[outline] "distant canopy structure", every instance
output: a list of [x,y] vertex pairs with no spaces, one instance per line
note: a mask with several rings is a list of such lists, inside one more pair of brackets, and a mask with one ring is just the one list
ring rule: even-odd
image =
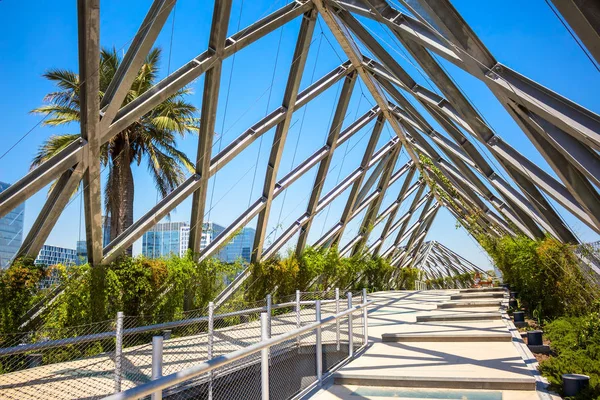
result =
[[[81,137],[0,194],[0,218],[51,182],[57,181],[18,254],[36,256],[75,189],[83,180],[88,259],[94,264],[110,263],[186,198],[193,197],[189,246],[202,260],[214,254],[250,221],[258,219],[251,260],[261,261],[273,256],[295,236],[297,252],[309,244],[320,246],[338,245],[349,221],[363,215],[357,235],[339,249],[345,256],[364,249],[392,260],[395,266],[417,265],[436,276],[463,270],[463,260],[453,261],[441,270],[433,262],[453,257],[443,245],[424,241],[440,207],[445,207],[471,231],[495,235],[523,234],[536,239],[548,234],[563,242],[580,243],[546,197],[550,198],[594,231],[600,234],[600,198],[597,188],[600,183],[600,116],[497,61],[448,0],[400,0],[402,10],[385,0],[295,0],[228,37],[232,0],[216,0],[207,49],[133,101],[121,107],[136,74],[175,5],[175,0],[154,0],[101,102],[98,97],[99,33],[99,0],[78,0],[81,97]],[[141,116],[203,74],[204,81],[196,172],[104,247],[102,232],[99,148]],[[302,18],[281,106],[275,108],[211,158],[220,90],[222,61],[296,18]],[[209,179],[272,127],[275,131],[262,191],[244,212],[204,249],[200,249]],[[343,81],[325,144],[278,181],[278,173],[293,114],[338,82]],[[483,82],[495,96],[558,176],[557,180],[496,134],[434,56],[440,57]],[[306,209],[271,244],[265,245],[266,230],[274,199],[314,166],[318,170]],[[348,59],[304,89],[299,91],[311,41],[319,17],[337,41]],[[590,1],[552,0],[594,58],[600,63],[600,3]],[[324,181],[337,148],[374,120],[374,126],[359,166],[325,194]],[[399,42],[437,88],[439,93],[419,85],[358,18],[376,20]],[[307,243],[314,217],[347,189],[351,193],[337,221],[315,243]],[[351,95],[360,79],[376,104],[342,130]],[[399,180],[404,181],[394,203],[382,210],[383,199],[389,187]],[[396,135],[377,148],[384,124]],[[504,171],[496,171],[476,142],[487,149]],[[435,129],[411,102],[416,102],[442,129]],[[396,169],[401,148],[409,155],[410,161]],[[374,226],[383,225],[378,238],[368,241]],[[414,197],[405,212],[399,211],[412,193]],[[369,58],[360,49],[368,49]]]

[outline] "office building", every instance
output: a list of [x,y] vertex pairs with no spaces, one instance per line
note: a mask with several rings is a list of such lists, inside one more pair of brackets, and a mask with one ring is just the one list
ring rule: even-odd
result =
[[[24,204],[21,204],[0,219],[0,268],[4,268],[8,267],[16,255],[23,242],[24,210],[25,208]],[[8,188],[11,184],[0,182],[0,192]]]
[[[144,234],[142,241],[142,253],[145,257],[152,258],[166,257],[171,255],[176,254],[182,257],[186,254],[188,247],[190,231],[190,227],[188,223],[184,222],[166,222],[157,224],[153,229]],[[214,256],[219,259],[226,262],[233,262],[242,259],[249,262],[251,254],[251,250],[254,238],[255,230],[251,228],[244,228],[224,247]],[[224,227],[213,222],[206,222],[202,231],[201,244],[201,251],[205,248],[224,231]]]
[[59,264],[69,266],[78,264],[77,250],[56,246],[44,245],[40,251],[40,252],[35,260],[35,265],[53,266]]

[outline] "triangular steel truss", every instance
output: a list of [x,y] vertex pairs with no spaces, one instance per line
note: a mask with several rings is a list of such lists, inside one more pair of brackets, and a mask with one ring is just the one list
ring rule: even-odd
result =
[[[53,180],[57,182],[18,254],[36,256],[54,226],[75,187],[83,180],[86,232],[89,260],[96,265],[111,262],[185,199],[193,195],[189,246],[204,259],[212,255],[248,222],[257,216],[257,230],[251,260],[261,261],[274,255],[298,232],[297,251],[306,247],[313,218],[341,193],[350,188],[350,194],[340,219],[314,244],[320,246],[338,245],[348,222],[366,210],[358,234],[339,250],[346,255],[364,248],[390,259],[399,266],[423,262],[423,252],[446,255],[438,243],[422,245],[440,206],[445,206],[460,222],[492,235],[522,233],[534,239],[549,234],[564,242],[579,243],[577,238],[544,196],[549,196],[591,229],[600,234],[600,158],[600,116],[546,88],[497,61],[448,0],[400,0],[407,14],[384,0],[296,0],[227,38],[232,0],[216,0],[207,50],[168,76],[134,101],[121,107],[136,74],[170,14],[176,0],[155,0],[128,50],[107,93],[98,100],[99,30],[99,0],[78,0],[81,97],[81,137],[0,194],[0,218]],[[204,73],[204,82],[196,173],[102,249],[99,147],[151,109]],[[296,18],[302,19],[282,104],[277,107],[211,158],[223,60]],[[209,178],[271,128],[276,129],[261,195],[205,249],[200,248]],[[500,138],[489,126],[433,56],[440,56],[485,83],[556,173],[559,181]],[[340,80],[343,84],[325,144],[278,181],[277,176],[293,113]],[[270,246],[265,248],[265,235],[273,200],[308,170],[319,165],[307,208]],[[315,25],[320,16],[349,59],[299,93],[300,85]],[[360,166],[325,194],[321,193],[335,149],[372,121],[376,121]],[[374,19],[391,31],[438,88],[442,96],[418,84],[356,17]],[[568,0],[552,0],[598,60],[600,47],[599,24],[594,23],[591,16],[600,14],[599,3]],[[377,104],[345,129],[341,128],[357,79],[361,79]],[[472,142],[480,141],[510,176],[512,183],[501,177]],[[384,210],[380,210],[387,188],[400,179],[405,179],[396,200]],[[409,97],[420,104],[445,131],[436,131],[410,102]],[[383,128],[387,122],[396,135],[382,147],[376,148]],[[394,171],[402,147],[410,157],[409,163]],[[385,224],[378,239],[369,244],[369,234],[377,224]],[[407,212],[398,218],[401,203],[416,191]],[[384,241],[395,234],[393,245],[384,248]],[[366,57],[359,48],[367,48],[374,58]],[[418,220],[409,226],[412,217],[418,214]]]
[[412,266],[422,271],[424,275],[425,279],[434,279],[450,277],[462,274],[479,272],[484,273],[485,271],[440,243],[436,241],[429,241],[424,244],[412,261]]

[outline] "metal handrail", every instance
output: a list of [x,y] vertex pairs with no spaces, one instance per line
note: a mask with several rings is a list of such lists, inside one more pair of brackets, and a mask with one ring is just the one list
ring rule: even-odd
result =
[[268,339],[251,345],[242,349],[223,355],[214,358],[175,373],[161,377],[157,379],[122,392],[116,393],[104,398],[104,400],[125,400],[138,399],[143,397],[160,391],[204,374],[218,368],[229,364],[291,339],[298,337],[307,332],[312,331],[329,323],[345,317],[374,303],[374,301],[369,301],[353,307],[334,315],[289,332]]
[[[108,331],[100,333],[80,336],[62,339],[51,340],[29,344],[25,344],[4,348],[0,348],[0,357],[9,355],[20,354],[32,351],[37,351],[70,345],[108,339],[115,337],[116,331]],[[122,334],[125,336],[160,330],[170,329],[190,325],[210,320],[208,316],[202,316],[196,318],[173,321],[139,327],[124,329]],[[260,307],[219,314],[215,314],[213,318],[218,319],[267,311],[267,306]],[[276,309],[294,306],[297,302],[289,302],[285,303],[275,304],[270,308]],[[315,301],[301,301],[301,305],[315,304]],[[321,303],[332,303],[336,300],[322,300]]]

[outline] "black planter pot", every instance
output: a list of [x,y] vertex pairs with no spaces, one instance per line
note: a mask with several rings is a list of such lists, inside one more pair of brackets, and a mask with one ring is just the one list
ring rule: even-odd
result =
[[527,334],[527,344],[531,346],[541,346],[543,345],[543,341],[542,337],[543,331],[539,330],[535,330],[533,331],[528,331]]
[[562,374],[563,388],[563,393],[565,397],[575,396],[583,389],[589,387],[589,381],[590,377],[586,375],[576,374]]
[[522,311],[517,311],[513,313],[513,319],[515,323],[524,323],[524,312]]
[[518,303],[516,299],[510,299],[509,302],[509,307],[513,309],[516,309],[518,307]]
[[516,299],[518,296],[518,292],[514,291],[511,291],[510,294],[510,298],[512,299]]

